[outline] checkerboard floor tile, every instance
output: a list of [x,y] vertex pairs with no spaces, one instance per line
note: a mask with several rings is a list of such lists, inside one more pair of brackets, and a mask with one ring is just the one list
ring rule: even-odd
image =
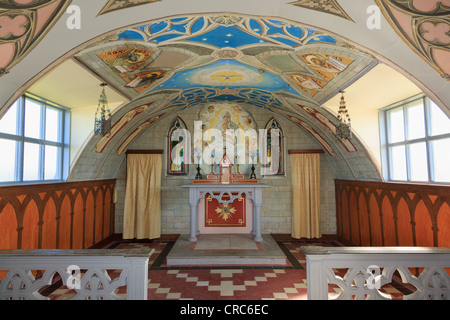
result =
[[306,275],[304,270],[289,270],[245,269],[219,270],[213,269],[209,270],[199,269],[182,270],[175,269],[171,270],[154,270],[149,272],[149,300],[181,299],[212,300],[235,299],[233,300],[246,299],[254,300],[269,299],[297,299],[306,298],[306,287],[304,279]]
[[[123,241],[108,247],[112,249],[150,248],[155,249],[155,253],[150,257],[148,279],[148,300],[155,300],[286,300],[307,300],[306,259],[300,247],[307,245],[323,245],[328,246],[336,244],[322,241],[314,242],[290,241],[286,240],[281,243],[285,250],[290,255],[289,260],[297,262],[291,267],[243,267],[235,266],[231,268],[223,267],[198,267],[174,268],[164,267],[163,259],[170,249],[170,241],[152,242],[137,242]],[[63,286],[53,291],[48,297],[53,300],[60,300],[75,296],[75,291]],[[397,288],[391,285],[381,287],[382,292],[391,295],[393,299],[403,299],[403,293]],[[120,275],[120,270],[108,270],[109,275],[112,280]],[[115,293],[120,297],[126,297],[126,288],[118,288]],[[339,292],[339,287],[335,285],[329,285],[329,292],[335,294]],[[344,277],[346,270],[336,270],[337,274]]]

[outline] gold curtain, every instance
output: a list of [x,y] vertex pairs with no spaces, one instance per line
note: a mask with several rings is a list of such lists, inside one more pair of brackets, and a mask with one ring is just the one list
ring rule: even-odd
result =
[[152,239],[160,237],[161,233],[161,207],[160,200],[161,178],[161,154],[127,154],[127,177],[124,210],[123,239]]
[[315,152],[310,154],[290,154],[291,167],[293,200],[292,212],[293,210],[292,221],[292,238],[318,238],[322,237],[320,223],[320,155]]

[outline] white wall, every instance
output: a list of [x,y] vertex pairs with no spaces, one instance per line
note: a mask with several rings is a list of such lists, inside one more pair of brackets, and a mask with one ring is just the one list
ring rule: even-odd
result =
[[[364,143],[367,149],[371,154],[378,165],[381,165],[380,134],[379,129],[379,109],[386,107],[397,102],[414,96],[422,92],[417,86],[401,74],[385,64],[379,64],[351,86],[345,89],[344,96],[346,103],[352,122],[352,131],[359,137],[361,142]],[[337,115],[341,94],[337,95],[322,106],[333,114]]]
[[[76,108],[71,109],[71,133],[70,156],[70,164],[72,168],[73,163],[77,158],[78,153],[82,151],[85,144],[93,132],[94,126],[94,122],[97,105],[91,105],[91,106]],[[109,107],[112,111],[121,104],[121,102],[116,103],[109,103]]]

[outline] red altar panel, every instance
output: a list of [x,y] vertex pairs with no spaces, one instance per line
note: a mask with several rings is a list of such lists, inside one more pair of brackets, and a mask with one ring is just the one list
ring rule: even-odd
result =
[[[227,204],[222,204],[220,203],[209,195],[205,197],[205,227],[246,227],[246,205],[245,194],[242,194],[240,198],[233,201],[233,203]],[[222,196],[222,200],[228,200],[230,199],[229,195],[225,194]]]

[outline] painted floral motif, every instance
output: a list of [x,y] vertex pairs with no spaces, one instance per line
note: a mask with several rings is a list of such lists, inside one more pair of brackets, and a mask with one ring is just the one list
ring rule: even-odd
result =
[[10,16],[4,15],[0,17],[0,38],[4,40],[17,39],[21,37],[26,34],[29,29],[30,21],[28,17],[24,15]]
[[438,21],[440,20],[435,21],[431,20],[432,21],[426,21],[421,23],[419,31],[422,38],[428,42],[433,44],[446,46],[450,44],[450,25],[444,21]]
[[439,7],[444,6],[450,7],[450,0],[413,0],[412,6],[416,9],[423,12],[428,12],[426,13],[439,9]]
[[448,62],[450,59],[450,53],[449,49],[450,41],[450,19],[448,13],[450,9],[450,0],[376,0],[376,2],[391,25],[405,42],[420,56],[445,78],[450,81],[450,66]]
[[[47,0],[23,0],[21,1],[0,1],[0,53],[0,76],[7,74],[12,67],[22,60],[43,37],[65,11],[66,8],[70,5],[71,1],[55,0],[51,1]],[[16,10],[20,7],[20,11]]]
[[[246,206],[245,194],[242,194],[239,198],[235,199],[232,203],[228,203],[221,204],[217,199],[212,197],[210,194],[205,197],[205,202],[204,209],[205,207],[204,219],[205,227],[212,228],[219,227],[247,227]],[[226,200],[230,199],[229,195],[223,194],[221,199]],[[219,194],[215,194],[216,196]]]
[[215,211],[218,215],[218,217],[226,221],[231,217],[232,217],[236,210],[235,208],[227,204],[224,204],[219,207],[216,208]]

